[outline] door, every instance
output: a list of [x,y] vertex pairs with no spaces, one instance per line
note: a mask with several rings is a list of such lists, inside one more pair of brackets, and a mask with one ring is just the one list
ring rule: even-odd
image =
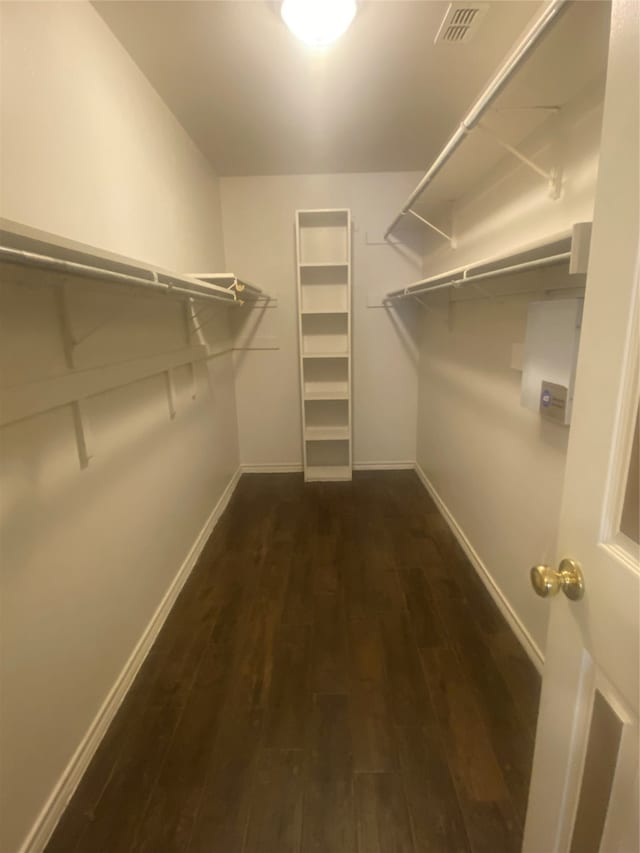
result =
[[638,475],[637,458],[632,461],[632,447],[637,438],[638,396],[638,244],[640,228],[639,205],[640,3],[636,0],[613,0],[609,60],[592,241],[559,535],[559,557],[578,561],[584,578],[584,596],[574,601],[561,593],[577,591],[571,574],[536,573],[540,592],[549,592],[550,618],[538,726],[523,849],[524,853],[638,853],[638,703],[640,578],[638,556],[637,510],[633,494]]

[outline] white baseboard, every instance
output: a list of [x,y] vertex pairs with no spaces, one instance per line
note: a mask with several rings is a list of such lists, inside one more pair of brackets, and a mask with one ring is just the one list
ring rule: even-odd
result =
[[240,465],[241,473],[261,474],[280,473],[299,473],[303,472],[303,465],[300,463],[278,463],[274,464],[262,464],[254,465],[246,464]]
[[240,467],[234,474],[200,532],[163,598],[114,684],[39,815],[32,829],[20,848],[19,853],[40,853],[45,847],[120,706],[153,644],[169,613],[215,526],[228,504],[240,478],[241,472]]
[[512,629],[537,670],[542,673],[544,662],[544,655],[526,628],[513,609],[493,578],[489,570],[473,547],[466,535],[418,463],[416,463],[415,468],[417,475],[432,498],[473,566],[504,617]]
[[[299,463],[284,463],[280,464],[275,464],[241,465],[241,469],[242,473],[254,473],[264,474],[275,473],[296,473],[303,472],[303,465]],[[404,460],[403,461],[383,462],[361,462],[352,464],[353,470],[413,470],[416,462]]]
[[404,460],[402,461],[376,462],[360,462],[352,464],[353,470],[359,471],[360,470],[382,470],[413,470],[415,467],[415,462]]

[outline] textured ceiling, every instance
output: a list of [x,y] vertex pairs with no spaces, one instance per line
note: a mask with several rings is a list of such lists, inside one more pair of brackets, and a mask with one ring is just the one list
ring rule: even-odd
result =
[[428,165],[539,6],[538,0],[501,0],[492,3],[474,39],[463,45],[434,45],[433,40],[449,3],[438,0],[391,1],[363,0],[351,29],[332,47],[321,52],[308,49],[289,32],[279,17],[279,4],[238,0],[159,2],[153,0],[118,2],[94,2],[94,6],[220,175],[241,175],[421,170]]

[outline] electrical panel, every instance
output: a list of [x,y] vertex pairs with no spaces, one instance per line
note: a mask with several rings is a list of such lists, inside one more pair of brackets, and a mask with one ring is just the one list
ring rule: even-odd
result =
[[570,420],[583,305],[583,298],[575,298],[534,302],[529,305],[523,356],[523,368],[521,392],[521,402],[523,406],[540,413],[541,417],[562,425],[568,425]]

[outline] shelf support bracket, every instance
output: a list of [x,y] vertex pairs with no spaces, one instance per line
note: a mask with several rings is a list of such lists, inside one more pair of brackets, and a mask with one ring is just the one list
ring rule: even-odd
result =
[[195,320],[199,316],[204,313],[206,313],[212,308],[207,302],[203,306],[196,310],[194,309],[192,300],[190,304],[191,309],[190,314],[190,318]]
[[[101,322],[97,324],[80,336],[73,339],[73,346],[76,347],[88,340],[91,337],[102,329],[128,315],[130,309],[126,308],[121,308],[112,312]],[[137,298],[131,296],[128,298]]]
[[445,232],[423,217],[415,211],[410,208],[405,212],[410,214],[427,226],[429,228],[440,235],[447,240],[448,240],[452,247],[454,246],[454,241],[453,237]]
[[85,331],[80,335],[73,332],[69,309],[67,288],[63,282],[58,293],[59,315],[63,331],[65,350],[69,367],[75,367],[74,360],[76,349],[99,331],[116,322],[130,314],[131,302],[138,302],[148,299],[148,294],[127,293],[124,297],[127,303],[111,312],[100,322]]
[[196,366],[194,361],[189,363],[190,376],[191,398],[194,401],[197,397],[197,387]]
[[167,400],[170,419],[174,419],[176,415],[176,399],[175,388],[171,369],[167,369],[164,373],[166,393],[167,393]]
[[213,321],[216,317],[218,313],[214,310],[209,316],[199,322],[200,323],[193,322],[192,333],[197,333],[208,324]]
[[193,303],[192,299],[187,299],[182,304],[182,318],[186,344],[190,345],[191,341],[192,331],[191,320],[193,312]]
[[474,129],[479,130],[485,135],[492,139],[495,143],[514,156],[531,170],[538,175],[547,181],[549,188],[549,194],[552,199],[556,200],[560,197],[562,188],[561,173],[559,169],[553,168],[548,171],[541,167],[534,161],[521,152],[520,150],[504,140],[497,134],[479,122]]
[[425,303],[420,297],[416,295],[417,296],[413,296],[413,300],[424,310],[428,312],[432,312],[434,310],[433,307]]
[[77,400],[72,403],[72,410],[79,460],[81,469],[87,469],[90,460],[93,456],[92,449],[92,437],[87,415],[86,413],[84,400]]
[[55,296],[64,352],[65,356],[66,366],[71,369],[75,368],[75,350],[76,342],[73,330],[69,306],[68,289],[66,280],[63,280],[55,290]]

